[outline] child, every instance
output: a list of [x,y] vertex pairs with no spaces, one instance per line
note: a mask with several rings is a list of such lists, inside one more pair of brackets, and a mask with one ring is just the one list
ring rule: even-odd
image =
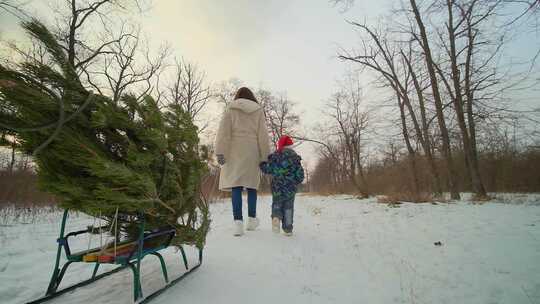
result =
[[277,150],[268,156],[268,161],[260,164],[262,172],[273,176],[271,184],[272,192],[272,231],[278,234],[280,230],[279,226],[281,221],[283,231],[285,235],[292,236],[293,222],[294,201],[298,186],[304,179],[304,171],[301,165],[301,157],[293,150],[285,147],[293,144],[292,139],[287,136],[282,136],[277,143]]

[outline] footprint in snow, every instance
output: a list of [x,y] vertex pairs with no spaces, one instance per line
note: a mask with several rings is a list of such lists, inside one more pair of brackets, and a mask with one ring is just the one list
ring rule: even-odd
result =
[[302,294],[311,294],[315,295],[320,296],[320,293],[315,290],[314,290],[308,286],[303,286],[302,290]]
[[510,272],[508,271],[503,270],[499,269],[495,269],[495,272],[498,274],[510,274]]
[[8,267],[10,263],[10,262],[9,260],[6,264],[1,267],[0,268],[0,273],[4,272]]

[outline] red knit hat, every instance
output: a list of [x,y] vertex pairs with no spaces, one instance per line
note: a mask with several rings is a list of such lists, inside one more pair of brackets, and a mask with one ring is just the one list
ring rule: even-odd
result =
[[288,146],[293,145],[293,141],[292,140],[289,136],[283,135],[283,137],[282,135],[278,141],[277,146],[277,151],[281,152],[285,146]]

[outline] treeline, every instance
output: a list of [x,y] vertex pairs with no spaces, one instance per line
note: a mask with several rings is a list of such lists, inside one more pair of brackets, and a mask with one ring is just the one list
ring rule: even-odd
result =
[[[481,177],[488,192],[540,192],[540,148],[531,148],[520,152],[481,152],[479,156],[479,167]],[[373,161],[366,166],[364,176],[366,182],[365,186],[371,195],[380,194],[392,195],[405,200],[418,201],[431,200],[435,191],[428,161],[424,156],[417,157],[418,183],[421,190],[417,193],[413,192],[414,186],[411,176],[410,165],[407,155],[401,153],[398,155],[388,156],[382,159]],[[318,163],[310,175],[309,184],[305,187],[321,194],[350,193],[357,193],[355,185],[351,182],[346,173],[347,169],[339,165],[331,157],[324,157],[319,159]],[[464,156],[462,152],[456,151],[456,166],[454,170],[458,172],[457,181],[457,187],[459,192],[472,192],[473,188],[467,176],[464,161]],[[435,164],[439,170],[444,171],[445,162],[441,159],[436,159]],[[448,185],[448,180],[442,179],[442,185]],[[443,192],[449,192],[448,187],[443,187]]]
[[[460,199],[460,191],[472,191],[477,199],[488,199],[487,191],[538,191],[540,186],[538,174],[534,168],[538,168],[538,131],[527,132],[526,127],[538,123],[538,109],[520,106],[517,96],[538,85],[537,70],[534,58],[522,65],[511,62],[504,51],[517,35],[533,34],[526,24],[528,18],[536,20],[539,11],[537,4],[521,7],[524,3],[487,0],[437,0],[420,2],[409,0],[393,11],[391,17],[376,24],[349,22],[362,35],[360,47],[340,52],[338,57],[365,76],[372,77],[374,85],[383,96],[367,102],[363,96],[361,87],[354,74],[330,99],[325,113],[328,120],[319,134],[313,135],[321,146],[319,162],[311,176],[311,189],[326,192],[355,192],[363,196],[379,193],[401,192],[416,200],[449,192],[451,199]],[[513,125],[513,131],[529,138],[519,142],[520,149],[506,149],[495,145],[507,139],[507,125]],[[369,148],[381,141],[374,136],[389,138],[394,142],[380,152]],[[400,138],[397,143],[391,133],[398,133]],[[502,13],[518,10],[517,16]]]

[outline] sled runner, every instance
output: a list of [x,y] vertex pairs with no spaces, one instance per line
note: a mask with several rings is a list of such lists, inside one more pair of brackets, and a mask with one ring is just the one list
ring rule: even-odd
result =
[[[202,249],[198,248],[198,264],[189,269],[185,252],[182,246],[179,247],[186,272],[170,282],[165,262],[159,251],[168,247],[176,233],[175,229],[167,228],[151,231],[145,231],[145,222],[144,215],[138,215],[139,229],[139,235],[136,240],[121,242],[112,246],[94,248],[72,253],[69,243],[69,238],[79,235],[88,234],[108,228],[110,226],[102,226],[96,227],[90,226],[86,229],[64,234],[69,211],[66,209],[63,214],[59,238],[57,239],[58,245],[54,269],[45,296],[27,304],[42,303],[75,289],[89,284],[93,282],[127,268],[131,268],[133,275],[133,299],[138,303],[145,303],[151,300],[168,288],[175,284],[194,271],[202,264]],[[141,282],[141,261],[148,255],[156,256],[160,262],[162,272],[166,285],[159,290],[143,298]],[[95,263],[93,273],[89,279],[62,289],[58,288],[69,266],[73,263]],[[98,271],[101,264],[110,264],[119,265],[115,269],[98,275]],[[63,250],[67,261],[60,267],[62,252]]]

